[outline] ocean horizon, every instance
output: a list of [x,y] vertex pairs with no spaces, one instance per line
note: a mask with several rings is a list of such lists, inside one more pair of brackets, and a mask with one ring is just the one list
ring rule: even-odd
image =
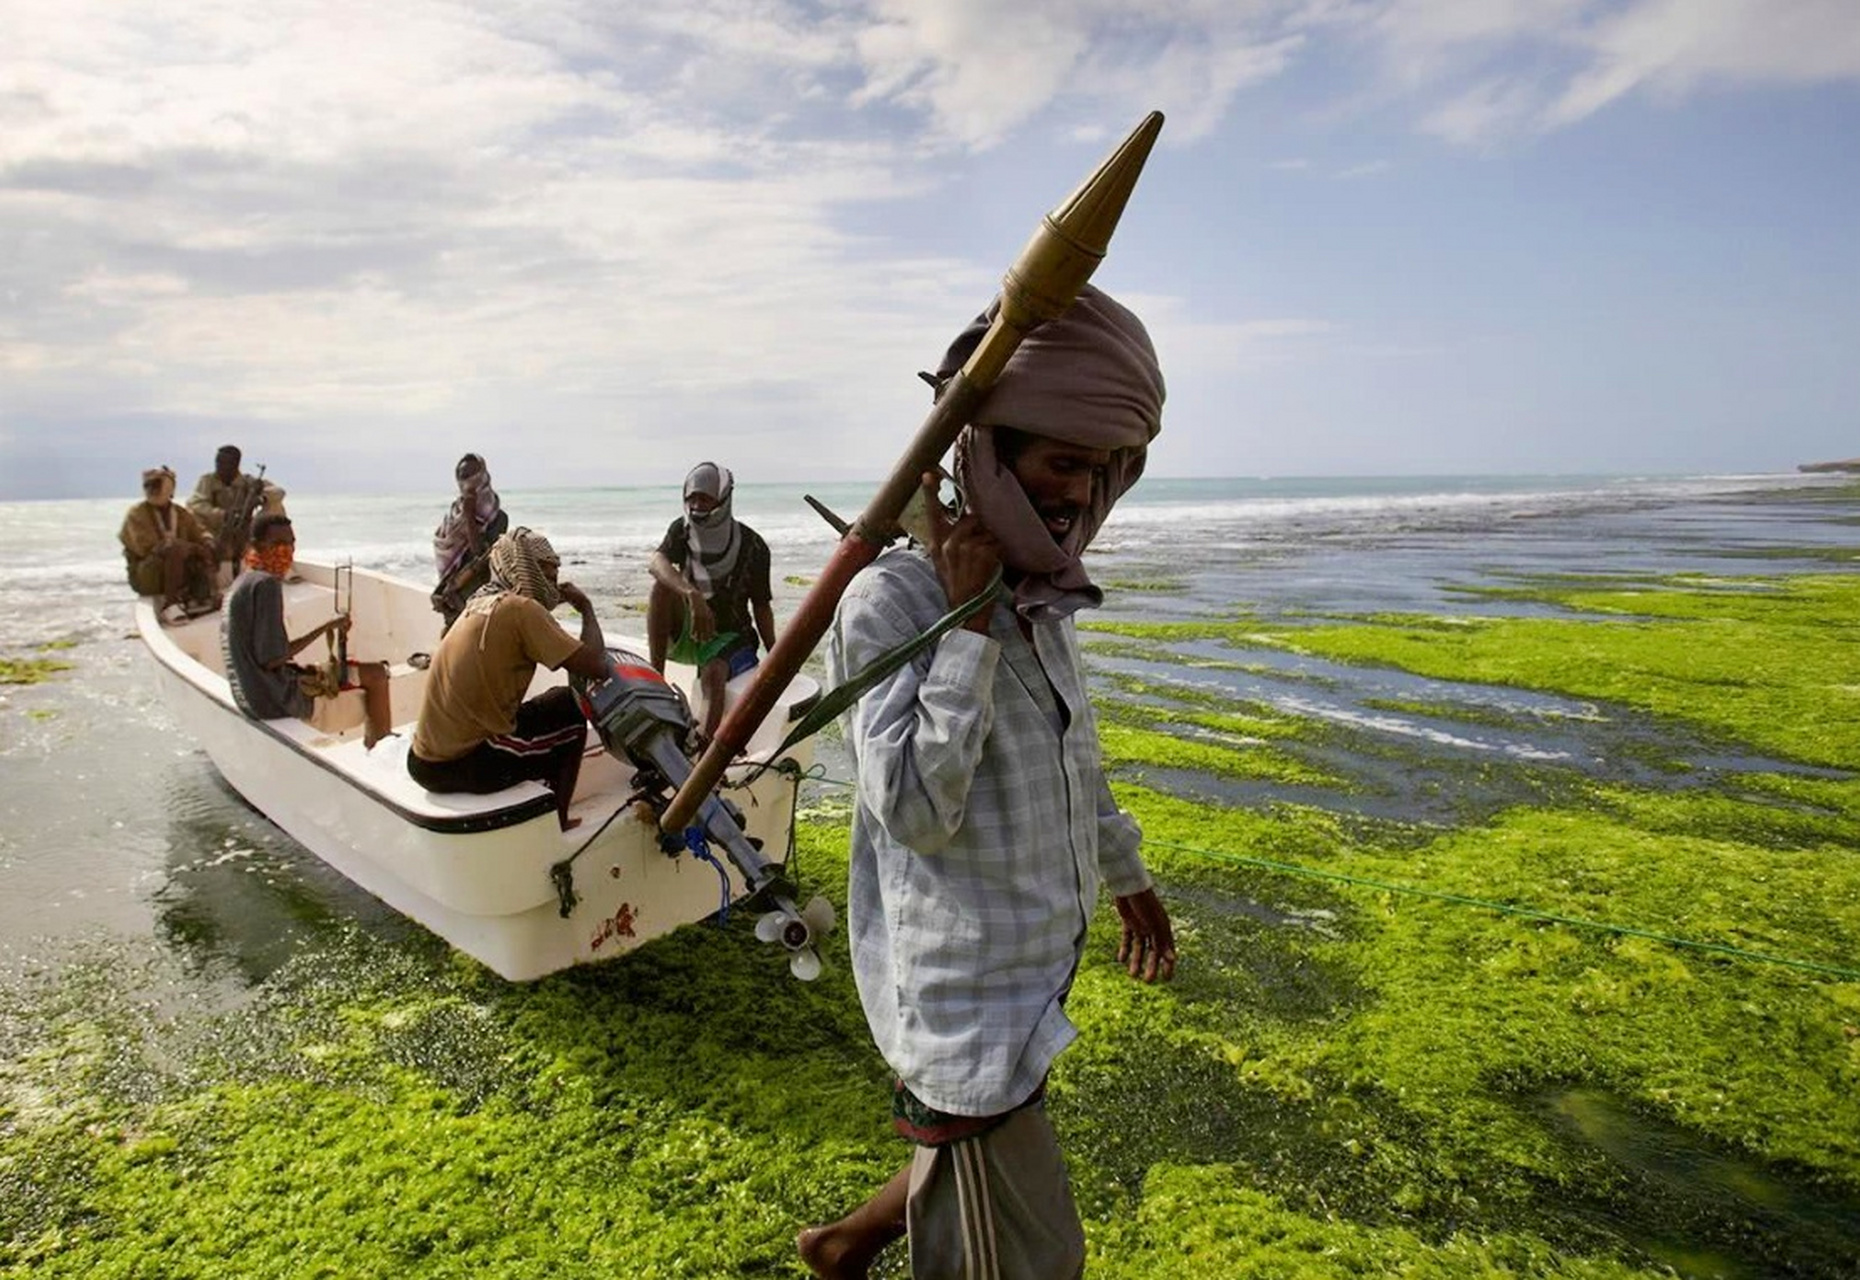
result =
[[[1167,558],[1166,540],[1188,555],[1206,543],[1228,552],[1303,541],[1370,540],[1419,529],[1464,530],[1492,522],[1639,509],[1779,489],[1811,489],[1843,484],[1839,476],[1764,473],[1719,475],[1630,474],[1172,478],[1146,477],[1119,503],[1089,556],[1092,566]],[[0,501],[0,650],[99,632],[104,616],[125,587],[116,530],[134,497]],[[644,594],[644,562],[678,512],[678,485],[637,485],[502,491],[511,520],[546,533],[597,600]],[[297,493],[284,483],[302,557],[341,560],[420,580],[431,577],[430,534],[453,494],[443,483],[429,490],[376,494]],[[802,499],[808,493],[847,519],[859,513],[879,482],[755,483],[738,478],[736,512],[770,543],[777,580],[813,575],[838,538]]]

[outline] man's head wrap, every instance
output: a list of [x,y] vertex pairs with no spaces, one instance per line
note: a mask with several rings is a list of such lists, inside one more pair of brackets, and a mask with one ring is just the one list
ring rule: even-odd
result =
[[144,469],[141,474],[144,494],[151,501],[161,506],[172,500],[175,489],[175,473],[167,466]]
[[455,466],[455,479],[462,494],[472,492],[490,483],[488,469],[484,459],[475,453],[466,453]]
[[[1033,621],[1061,617],[1102,602],[1102,593],[1086,575],[1079,560],[1114,505],[1143,473],[1148,445],[1160,430],[1165,386],[1154,348],[1140,319],[1108,295],[1087,284],[1064,315],[1037,328],[1024,339],[956,442],[955,475],[968,503],[1001,545],[1004,564],[1021,575],[1015,589],[1015,609]],[[1011,470],[996,454],[993,430],[999,425],[1112,454],[1103,479],[1062,544],[1055,541]],[[955,375],[979,342],[995,312],[992,306],[953,342],[938,371],[939,381]]]
[[[683,487],[688,553],[685,569],[694,584],[708,599],[714,592],[716,583],[726,580],[735,566],[741,542],[738,526],[733,514],[733,473],[713,462],[705,461],[694,466],[688,474]],[[715,505],[710,512],[700,514],[693,512],[687,503],[695,493],[713,498]]]
[[521,594],[537,601],[546,609],[554,609],[562,600],[557,584],[544,572],[544,563],[560,566],[560,558],[546,537],[525,527],[518,527],[498,539],[490,551],[490,580],[470,598],[464,612],[468,614],[494,610],[504,596],[511,593]]

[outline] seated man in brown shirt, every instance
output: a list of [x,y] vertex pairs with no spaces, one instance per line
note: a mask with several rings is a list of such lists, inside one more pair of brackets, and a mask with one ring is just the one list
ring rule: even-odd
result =
[[[541,781],[553,791],[564,831],[576,824],[567,817],[585,745],[585,720],[570,690],[560,686],[525,701],[537,664],[597,679],[609,674],[604,639],[590,600],[572,583],[558,582],[559,558],[545,537],[521,527],[498,539],[491,552],[491,581],[472,596],[433,657],[407,764],[410,775],[429,791],[486,794],[529,780]],[[583,618],[579,642],[563,631],[549,611],[561,602],[573,606]]]
[[160,466],[142,472],[144,501],[129,507],[118,535],[125,555],[128,582],[140,594],[161,597],[160,619],[170,625],[218,607],[220,598],[212,583],[213,543],[190,512],[174,502],[175,476],[170,469]]

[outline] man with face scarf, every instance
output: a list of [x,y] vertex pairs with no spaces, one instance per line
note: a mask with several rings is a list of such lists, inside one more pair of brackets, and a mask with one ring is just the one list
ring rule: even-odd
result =
[[294,639],[288,636],[282,584],[290,577],[294,562],[295,537],[291,521],[284,515],[268,513],[256,517],[241,573],[228,594],[221,623],[221,639],[226,675],[236,704],[253,719],[309,718],[316,698],[335,697],[354,678],[364,694],[364,743],[369,749],[391,732],[389,674],[385,663],[353,661],[330,682],[323,668],[298,666],[290,660],[320,638],[349,631],[351,619],[343,614]]
[[[558,581],[560,559],[544,536],[521,526],[497,539],[491,548],[491,578],[469,601],[432,658],[421,711],[407,760],[408,773],[430,792],[487,794],[533,779],[552,789],[564,831],[579,823],[568,816],[585,744],[585,721],[574,695],[562,685],[525,701],[538,664],[596,679],[610,671],[603,635],[589,598],[572,583]],[[580,612],[582,623],[579,641],[564,632],[550,612],[563,602]]]
[[[925,476],[929,544],[885,553],[850,583],[829,636],[828,680],[838,686],[1002,577],[995,602],[865,694],[844,720],[858,782],[849,876],[849,934],[857,987],[876,1043],[894,1074],[894,1126],[916,1144],[911,1161],[865,1205],[833,1224],[803,1231],[796,1244],[816,1276],[863,1276],[881,1248],[907,1231],[913,1277],[1074,1277],[1083,1270],[1084,1237],[1043,1096],[1050,1063],[1077,1035],[1064,1010],[1101,883],[1114,895],[1123,930],[1118,958],[1134,979],[1169,980],[1176,961],[1171,925],[1139,853],[1140,830],[1116,805],[1106,781],[1071,614],[1102,601],[1079,559],[1118,497],[1141,475],[1147,446],[1159,429],[1164,382],[1141,321],[1106,295],[1089,287],[1063,316],[1029,335],[956,443],[956,479],[969,507],[952,518],[936,500],[936,476]],[[945,357],[943,377],[958,369],[986,327],[978,320]]]
[[761,536],[733,516],[733,474],[712,462],[701,462],[688,473],[683,490],[684,515],[672,522],[649,564],[654,583],[648,602],[649,661],[662,672],[667,656],[698,667],[705,714],[700,731],[705,741],[713,736],[724,710],[724,690],[728,680],[758,665],[757,635],[766,649],[776,643],[769,550]]
[[129,507],[119,532],[129,582],[139,595],[161,596],[160,615],[164,623],[177,623],[194,613],[209,611],[219,606],[219,597],[213,586],[214,552],[212,540],[189,510],[174,503],[175,473],[165,466],[146,470],[142,474],[144,500]]
[[509,522],[482,456],[467,452],[454,467],[458,495],[435,530],[433,544],[438,585],[432,596],[434,607],[444,615],[446,628],[451,627],[467,600],[488,578],[488,565],[484,553],[487,547],[506,531]]

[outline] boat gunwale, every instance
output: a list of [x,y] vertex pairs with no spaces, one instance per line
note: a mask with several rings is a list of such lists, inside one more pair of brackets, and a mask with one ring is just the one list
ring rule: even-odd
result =
[[[475,835],[503,830],[556,814],[556,796],[539,783],[517,784],[532,793],[520,800],[459,814],[436,814],[412,809],[382,791],[361,774],[328,759],[327,754],[271,721],[249,716],[230,698],[203,683],[196,673],[225,680],[169,636],[156,611],[156,597],[139,596],[134,604],[138,633],[155,661],[187,684],[202,699],[280,743],[409,824],[438,835]],[[788,720],[797,719],[818,702],[822,692],[816,687],[812,693],[787,705]],[[316,586],[334,589],[320,580],[330,571],[320,563],[304,566],[319,572],[304,576]],[[753,766],[759,761],[747,756],[738,763]],[[391,576],[370,573],[393,583]]]
[[211,670],[168,637],[156,614],[152,597],[139,597],[135,606],[138,630],[146,648],[160,665],[182,680],[206,702],[292,749],[297,755],[339,778],[360,794],[414,826],[440,835],[472,835],[501,830],[555,814],[555,796],[539,784],[522,784],[536,792],[517,802],[457,815],[437,815],[413,810],[388,796],[359,774],[328,759],[326,754],[269,721],[249,716],[228,698],[222,698],[196,678],[195,671],[211,675]]

